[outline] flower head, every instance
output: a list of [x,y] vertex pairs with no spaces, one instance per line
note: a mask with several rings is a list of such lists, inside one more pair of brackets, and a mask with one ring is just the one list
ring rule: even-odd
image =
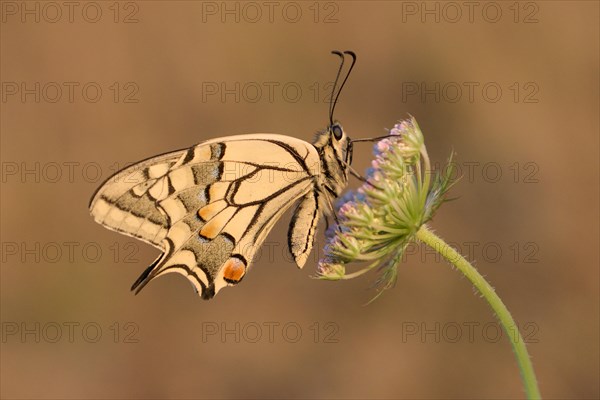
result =
[[[375,157],[367,171],[365,183],[356,191],[348,191],[336,204],[338,223],[329,228],[326,235],[328,242],[325,249],[325,257],[320,260],[317,273],[319,278],[331,280],[348,279],[362,274],[376,267],[382,272],[376,284],[382,289],[387,289],[394,284],[397,274],[397,269],[405,249],[415,236],[420,227],[432,218],[435,212],[444,200],[446,194],[451,185],[452,168],[446,168],[443,174],[437,174],[432,181],[429,160],[422,133],[415,119],[411,118],[400,122],[392,128],[388,137],[376,143],[374,147]],[[353,262],[369,263],[366,267],[356,272],[346,273],[346,265]]]

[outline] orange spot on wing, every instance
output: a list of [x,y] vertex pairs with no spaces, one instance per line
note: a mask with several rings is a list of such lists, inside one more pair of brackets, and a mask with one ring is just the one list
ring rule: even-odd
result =
[[227,207],[227,203],[223,200],[219,200],[206,205],[199,210],[198,214],[204,221],[208,221],[214,217]]
[[223,277],[228,281],[235,283],[239,282],[245,274],[246,266],[243,261],[237,258],[232,258],[228,259],[224,265],[224,272]]
[[219,230],[215,223],[210,223],[209,221],[200,231],[200,235],[208,239],[214,239],[214,238],[219,232]]
[[198,211],[198,215],[205,221],[208,220],[210,215],[211,215],[209,206],[204,206]]

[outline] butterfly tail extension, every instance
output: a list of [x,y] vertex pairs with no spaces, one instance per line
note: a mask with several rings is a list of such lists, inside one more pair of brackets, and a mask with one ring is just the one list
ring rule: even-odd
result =
[[163,258],[165,253],[163,253],[141,274],[131,287],[131,291],[133,291],[136,296],[154,277],[152,273]]
[[[162,274],[161,272],[156,272],[156,261],[146,269],[134,283],[131,288],[136,296],[148,283]],[[201,298],[205,300],[210,300],[216,295],[214,282],[199,291],[196,288],[195,284],[193,285],[196,292]],[[163,256],[161,255],[159,259]]]
[[194,249],[189,247],[183,248],[174,248],[173,244],[168,238],[162,243],[167,250],[157,258],[140,276],[134,283],[131,288],[136,295],[152,280],[168,273],[177,273],[186,277],[191,284],[197,294],[206,300],[213,298],[216,293],[215,287],[214,276],[196,255],[206,253],[206,249]]
[[168,268],[163,268],[164,262],[165,254],[161,254],[138,278],[131,287],[131,291],[136,295],[151,281],[156,278],[170,272],[177,272],[183,275],[185,275],[192,284],[197,294],[205,300],[211,300],[216,294],[214,281],[206,285],[188,268],[184,265],[173,265]]

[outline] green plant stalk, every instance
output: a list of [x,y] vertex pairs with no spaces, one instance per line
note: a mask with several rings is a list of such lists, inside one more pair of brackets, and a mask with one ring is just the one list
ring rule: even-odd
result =
[[541,399],[541,395],[538,387],[535,373],[527,350],[524,342],[516,324],[509,311],[493,288],[473,266],[453,248],[447,244],[439,237],[432,232],[426,225],[422,225],[416,235],[418,239],[435,250],[459,270],[462,274],[468,278],[473,285],[486,300],[498,318],[511,343],[521,374],[526,394],[528,399]]

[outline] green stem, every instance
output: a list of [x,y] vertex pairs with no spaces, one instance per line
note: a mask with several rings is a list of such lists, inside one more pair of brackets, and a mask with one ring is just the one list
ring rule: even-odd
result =
[[538,387],[536,378],[530,358],[523,340],[516,324],[507,308],[491,286],[475,268],[463,257],[459,253],[431,231],[424,224],[417,233],[417,238],[438,252],[468,278],[474,286],[486,300],[498,318],[512,345],[521,374],[526,394],[528,399],[541,399],[541,395]]

